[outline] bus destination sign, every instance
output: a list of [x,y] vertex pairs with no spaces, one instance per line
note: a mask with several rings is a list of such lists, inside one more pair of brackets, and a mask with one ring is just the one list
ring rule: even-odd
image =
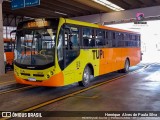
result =
[[28,28],[40,27],[44,27],[49,26],[49,25],[48,21],[31,21],[33,22],[28,22],[27,25]]

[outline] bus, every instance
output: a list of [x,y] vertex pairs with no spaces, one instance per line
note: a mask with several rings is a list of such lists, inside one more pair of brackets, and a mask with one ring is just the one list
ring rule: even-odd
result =
[[7,67],[13,68],[14,54],[14,49],[15,41],[12,39],[6,38],[2,39],[4,40],[4,49],[5,63],[6,61],[5,65],[5,69],[7,69]]
[[[94,77],[116,71],[127,72],[129,71],[129,67],[137,65],[140,61],[141,56],[140,41],[140,34],[135,32],[119,29],[104,26],[70,19],[62,18],[41,18],[20,22],[18,25],[16,33],[16,46],[15,53],[14,70],[14,74],[15,78],[18,83],[31,85],[42,86],[62,86],[72,84],[76,82],[81,86],[87,87],[90,82]],[[29,43],[28,40],[32,40]]]

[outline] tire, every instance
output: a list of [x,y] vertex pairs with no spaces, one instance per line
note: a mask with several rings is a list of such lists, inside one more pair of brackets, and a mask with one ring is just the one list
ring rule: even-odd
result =
[[79,86],[87,87],[89,85],[91,78],[91,71],[89,67],[87,65],[84,70],[83,75],[82,81],[77,82],[79,83]]
[[124,69],[122,69],[122,72],[125,73],[129,72],[129,70],[130,64],[128,59],[126,59],[125,62]]

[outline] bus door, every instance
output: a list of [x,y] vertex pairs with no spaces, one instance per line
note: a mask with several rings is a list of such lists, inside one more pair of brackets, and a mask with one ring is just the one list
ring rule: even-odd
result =
[[66,72],[64,72],[67,76],[69,81],[74,81],[75,83],[76,77],[75,79],[76,74],[79,74],[79,72],[78,72],[80,68],[79,63],[81,61],[76,60],[76,59],[79,55],[80,51],[79,44],[79,29],[77,27],[73,27],[72,25],[72,27],[68,25],[66,25],[64,29],[64,71]]

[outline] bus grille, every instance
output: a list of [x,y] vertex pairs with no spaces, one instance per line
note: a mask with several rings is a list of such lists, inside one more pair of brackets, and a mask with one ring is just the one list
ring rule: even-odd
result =
[[27,76],[31,76],[30,75],[29,73],[21,73],[21,75]]
[[38,77],[44,77],[44,75],[42,74],[33,74],[33,76]]

